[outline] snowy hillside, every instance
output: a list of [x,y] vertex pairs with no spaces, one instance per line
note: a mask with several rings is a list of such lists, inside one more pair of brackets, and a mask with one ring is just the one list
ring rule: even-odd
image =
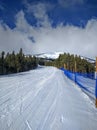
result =
[[[58,58],[60,54],[64,54],[64,52],[51,52],[53,53],[48,53],[36,54],[35,56],[39,58],[53,59],[57,59]],[[80,59],[84,59],[91,63],[95,63],[95,60],[94,59],[83,56],[79,56],[82,58]]]
[[95,60],[94,59],[83,56],[79,56],[82,58],[80,59],[84,59],[91,63],[95,63]]
[[59,55],[65,53],[63,52],[54,52],[50,53],[47,53],[37,54],[36,57],[49,59],[55,59],[59,57]]
[[96,130],[97,128],[97,110],[94,105],[86,95],[71,81],[65,77],[62,71],[57,69],[53,67],[45,67],[41,68],[41,67],[37,69],[32,71],[0,77],[0,130]]

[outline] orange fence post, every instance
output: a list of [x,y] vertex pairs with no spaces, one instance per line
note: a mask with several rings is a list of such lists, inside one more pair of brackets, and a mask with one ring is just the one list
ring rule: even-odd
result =
[[97,107],[97,56],[96,58],[96,69],[95,76],[96,80],[95,93],[96,97],[95,102],[96,109]]
[[64,69],[66,69],[66,64],[64,62]]

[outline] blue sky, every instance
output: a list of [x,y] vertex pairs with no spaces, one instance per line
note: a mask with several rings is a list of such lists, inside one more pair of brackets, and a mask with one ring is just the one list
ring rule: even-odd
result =
[[18,51],[21,46],[24,49],[25,53],[40,53],[45,52],[62,51],[82,55],[82,54],[86,56],[95,57],[97,54],[95,48],[96,46],[97,48],[97,29],[97,1],[95,0],[0,0],[0,44],[1,46],[0,51],[4,50],[5,51],[11,51],[13,50]]
[[[64,25],[68,24],[72,24],[76,26],[80,26],[84,27],[87,24],[88,20],[92,19],[92,18],[96,19],[97,17],[97,1],[95,0],[27,0],[1,0],[0,3],[0,20],[3,20],[6,24],[12,28],[15,27],[15,15],[21,10],[23,10],[25,12],[25,16],[27,20],[30,24],[34,26],[37,20],[34,16],[33,13],[34,12],[27,11],[27,4],[31,5],[35,5],[36,4],[41,3],[47,6],[47,8],[46,12],[51,20],[52,22],[52,26],[57,26],[57,24],[64,23]],[[31,15],[33,15],[33,18],[31,18]]]

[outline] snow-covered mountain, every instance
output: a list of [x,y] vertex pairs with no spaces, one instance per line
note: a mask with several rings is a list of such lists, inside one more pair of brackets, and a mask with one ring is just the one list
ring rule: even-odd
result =
[[35,56],[39,58],[54,59],[58,58],[60,54],[64,54],[64,52],[49,52],[51,53],[46,53],[36,54]]
[[82,58],[80,59],[84,59],[91,63],[95,63],[95,60],[94,59],[83,56],[79,56]]
[[[36,54],[35,56],[39,58],[51,59],[55,59],[59,57],[60,54],[64,54],[64,52],[49,52],[51,53],[46,53]],[[84,59],[91,63],[95,63],[95,60],[94,59],[83,56],[79,56],[82,58],[80,59]]]

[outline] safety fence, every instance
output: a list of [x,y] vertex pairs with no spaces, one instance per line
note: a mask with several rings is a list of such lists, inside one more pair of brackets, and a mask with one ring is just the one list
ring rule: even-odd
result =
[[95,98],[97,98],[97,79],[95,77],[95,73],[84,73],[72,72],[63,68],[61,68],[61,69],[67,77],[73,81],[77,84],[78,84],[78,85],[82,90],[83,91],[84,91],[94,102]]

